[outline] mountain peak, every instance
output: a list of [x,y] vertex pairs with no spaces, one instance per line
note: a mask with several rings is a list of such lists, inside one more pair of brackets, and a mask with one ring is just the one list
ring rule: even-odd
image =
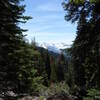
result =
[[48,43],[42,42],[44,43],[39,43],[38,46],[41,47],[42,47],[50,51],[52,51],[56,53],[61,53],[61,49],[64,49],[69,47],[71,46],[65,43]]

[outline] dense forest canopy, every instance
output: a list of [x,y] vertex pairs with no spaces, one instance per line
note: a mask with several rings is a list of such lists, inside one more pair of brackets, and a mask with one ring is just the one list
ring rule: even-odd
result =
[[[56,98],[55,100],[57,100],[57,97],[62,98],[61,100],[92,100],[100,97],[100,10],[99,8],[100,4],[99,0],[68,0],[62,3],[63,7],[66,12],[65,19],[67,21],[71,21],[72,23],[77,22],[77,26],[76,37],[71,47],[61,50],[61,53],[58,53],[52,52],[48,50],[38,46],[37,45],[35,40],[30,43],[27,42],[23,33],[25,30],[20,28],[19,24],[22,23],[24,24],[27,20],[31,18],[30,16],[23,16],[23,14],[25,10],[25,6],[20,4],[22,0],[0,0],[0,97],[4,98],[4,100],[11,100],[11,96],[12,97],[16,98],[13,100],[17,100],[21,96],[28,95],[35,96],[43,96],[40,98],[44,98],[44,97],[48,98],[52,98]],[[14,96],[10,95],[10,92],[13,92]],[[53,100],[55,99],[51,99],[49,100]]]

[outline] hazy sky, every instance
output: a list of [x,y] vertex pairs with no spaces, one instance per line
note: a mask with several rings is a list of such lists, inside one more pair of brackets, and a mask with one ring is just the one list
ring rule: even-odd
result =
[[45,42],[50,43],[50,42],[54,43],[58,43],[63,42],[69,44],[74,40],[75,36],[76,28],[76,24],[71,24],[71,22],[68,22],[64,20],[64,17],[65,13],[61,4],[64,1],[60,0],[25,0],[24,2],[26,6],[26,10],[25,15],[28,15],[33,17],[33,19],[29,20],[27,23],[22,25],[22,27],[28,29],[28,32],[26,32],[28,36],[26,37],[30,40],[34,38],[35,37],[37,42]]

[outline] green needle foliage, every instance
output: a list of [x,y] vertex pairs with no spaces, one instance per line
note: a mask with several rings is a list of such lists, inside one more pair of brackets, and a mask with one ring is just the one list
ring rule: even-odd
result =
[[29,19],[32,17],[24,16],[23,15],[23,14],[25,10],[24,8],[25,6],[20,4],[21,0],[0,0],[0,93],[4,93],[4,97],[8,91],[12,91],[15,93],[31,93],[38,90],[37,89],[38,85],[41,84],[42,77],[38,76],[37,75],[37,71],[35,68],[36,64],[34,66],[34,58],[33,60],[36,50],[33,50],[35,49],[31,47],[31,45],[25,42],[23,33],[22,32],[26,31],[22,29],[19,26],[20,23],[24,23]]
[[81,88],[85,87],[86,88],[96,88],[100,89],[100,60],[99,62],[100,56],[100,22],[100,9],[99,11],[100,2],[97,0],[93,1],[95,0],[68,0],[66,3],[66,0],[63,4],[63,6],[66,12],[65,18],[67,21],[71,21],[72,23],[77,22],[78,26],[77,27],[76,37],[73,44],[71,49],[72,63],[74,70],[74,74],[75,84],[76,84]]

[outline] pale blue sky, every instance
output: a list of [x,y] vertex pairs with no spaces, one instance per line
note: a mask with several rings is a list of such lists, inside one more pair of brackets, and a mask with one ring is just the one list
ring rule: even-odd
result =
[[24,2],[26,6],[26,10],[25,15],[28,15],[33,17],[33,19],[29,20],[27,23],[22,25],[22,27],[28,29],[28,32],[26,32],[28,36],[26,37],[30,40],[31,40],[35,37],[37,42],[42,42],[40,43],[44,42],[51,43],[51,42],[56,43],[65,42],[63,43],[71,44],[75,37],[76,29],[76,24],[71,24],[71,22],[68,22],[64,20],[64,17],[65,13],[61,4],[64,1],[60,0],[25,0]]

